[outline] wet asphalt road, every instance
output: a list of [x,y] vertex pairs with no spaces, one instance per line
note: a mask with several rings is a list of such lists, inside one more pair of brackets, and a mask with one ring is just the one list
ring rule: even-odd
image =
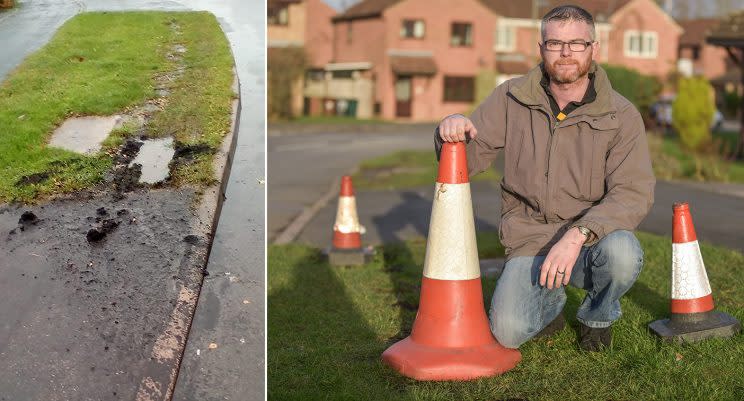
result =
[[269,211],[267,237],[269,243],[299,214],[329,190],[334,179],[350,172],[363,160],[402,150],[433,150],[433,133],[425,130],[416,132],[393,132],[356,134],[351,132],[270,136],[267,143],[268,155],[268,202],[271,206]]
[[[173,399],[186,400],[194,399],[205,400],[219,399],[240,400],[264,399],[264,351],[264,297],[264,215],[265,186],[258,181],[265,178],[264,128],[265,114],[264,95],[265,41],[264,36],[265,14],[263,2],[234,0],[162,1],[112,0],[92,1],[19,0],[17,9],[0,14],[0,79],[4,79],[26,56],[42,47],[66,20],[82,11],[153,10],[208,10],[216,15],[231,44],[241,85],[242,112],[240,116],[240,129],[225,201],[212,248],[208,268],[213,279],[229,273],[238,279],[228,281],[216,279],[205,280]],[[219,351],[196,358],[196,349],[204,349],[209,343],[219,343]]]
[[[269,178],[268,201],[270,206],[268,218],[268,235],[269,241],[306,207],[328,190],[335,178],[347,172],[363,160],[399,150],[408,149],[432,150],[432,131],[422,131],[402,134],[372,133],[357,134],[346,132],[318,134],[289,134],[268,137]],[[655,192],[655,204],[640,226],[640,230],[662,235],[671,235],[672,203],[682,201],[690,202],[698,238],[744,252],[744,235],[741,231],[741,223],[744,219],[744,198],[712,192],[693,185],[658,181]],[[369,191],[357,198],[360,222],[367,227],[368,233],[361,238],[367,245],[427,235],[433,188],[433,181],[431,187],[415,188],[398,191]],[[500,214],[500,198],[498,185],[475,183],[473,187],[474,210],[478,229],[497,230]],[[336,203],[335,196],[304,228],[295,240],[321,247],[328,246],[331,240]]]

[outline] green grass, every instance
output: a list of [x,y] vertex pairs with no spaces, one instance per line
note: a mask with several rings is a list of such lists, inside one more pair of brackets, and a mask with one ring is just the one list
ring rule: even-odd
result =
[[[268,397],[277,400],[498,400],[513,398],[537,400],[744,400],[744,335],[684,345],[664,343],[648,333],[647,323],[669,315],[671,242],[669,238],[639,233],[645,252],[645,267],[636,284],[621,301],[624,315],[615,325],[613,347],[602,353],[584,353],[577,349],[575,313],[584,291],[569,287],[565,313],[570,326],[551,338],[530,341],[521,348],[522,362],[513,370],[501,376],[469,382],[425,383],[404,378],[380,362],[380,356],[387,347],[409,333],[417,307],[425,245],[423,240],[388,245],[379,249],[375,260],[362,268],[331,268],[318,250],[300,245],[271,246],[268,254]],[[744,256],[736,252],[703,244],[702,249],[717,308],[744,321],[744,286],[739,285]],[[496,278],[483,279],[484,300],[488,306]],[[493,241],[496,235],[491,236],[482,240]]]
[[[359,170],[353,177],[355,187],[361,189],[392,189],[407,188],[428,185],[433,185],[437,177],[438,165],[434,151],[401,151],[391,154],[363,161],[359,166]],[[489,169],[484,172],[472,177],[471,181],[488,181],[497,182],[500,178],[499,174],[493,169]]]
[[[648,137],[653,167],[657,178],[661,179],[690,180],[716,182],[744,183],[744,162],[740,161],[730,162],[715,154],[707,154],[697,155],[683,148],[676,137],[662,137],[651,132]],[[737,138],[731,133],[715,133],[714,137],[720,142],[720,146],[729,149],[736,145]]]
[[[165,58],[173,45],[180,44],[187,48],[184,58],[185,71],[182,77],[171,84],[171,94],[164,111],[157,113],[147,130],[150,136],[173,134],[178,141],[206,143],[215,148],[229,128],[232,93],[232,59],[227,41],[214,16],[202,13],[129,12],[125,13],[84,13],[66,22],[47,45],[27,58],[0,86],[0,202],[18,201],[31,202],[52,194],[75,191],[98,183],[111,165],[111,158],[104,152],[94,156],[82,156],[71,152],[47,147],[46,143],[55,127],[69,117],[87,115],[110,115],[122,112],[155,97],[155,77],[174,70],[176,63]],[[194,170],[211,172],[211,154],[175,173],[177,183],[205,183],[207,174],[194,174]],[[48,178],[37,183],[20,184],[19,179],[32,174],[48,174]],[[127,132],[120,132],[105,144],[115,146]],[[175,23],[180,27],[180,33],[172,28]]]

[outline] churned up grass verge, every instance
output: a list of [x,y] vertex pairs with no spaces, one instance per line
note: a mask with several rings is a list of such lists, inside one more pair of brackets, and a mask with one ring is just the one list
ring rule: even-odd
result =
[[[233,74],[233,62],[227,41],[214,16],[208,13],[150,12],[100,13],[83,13],[65,23],[46,46],[30,56],[0,84],[0,202],[20,201],[33,202],[51,195],[72,192],[99,184],[112,164],[112,148],[120,145],[127,136],[140,135],[151,137],[171,135],[183,146],[203,145],[198,155],[177,166],[173,179],[176,184],[209,184],[212,180],[211,156],[230,127]],[[124,114],[158,96],[154,88],[166,77],[167,99],[142,130],[124,127],[113,134],[104,144],[104,151],[88,157],[45,145],[54,129],[68,118],[79,116]],[[175,47],[184,51],[178,60],[169,56]]]
[[[381,363],[380,356],[387,347],[409,334],[417,309],[425,247],[424,239],[382,246],[373,262],[363,267],[337,268],[330,267],[317,249],[300,245],[270,246],[268,257],[268,399],[287,400],[327,399],[332,400],[557,400],[744,400],[744,335],[683,345],[662,342],[649,333],[647,323],[669,315],[671,240],[667,237],[638,233],[645,252],[645,265],[637,283],[621,301],[624,314],[614,328],[612,348],[603,353],[588,353],[578,350],[575,313],[585,292],[569,287],[565,312],[569,325],[553,337],[528,342],[521,348],[523,360],[515,369],[501,376],[468,382],[418,382],[402,377]],[[703,243],[702,250],[717,307],[744,321],[744,290],[740,278],[744,254]],[[484,300],[487,306],[497,279],[483,278]],[[481,234],[481,243],[495,241],[495,234]],[[492,256],[499,250],[492,249],[487,252]]]

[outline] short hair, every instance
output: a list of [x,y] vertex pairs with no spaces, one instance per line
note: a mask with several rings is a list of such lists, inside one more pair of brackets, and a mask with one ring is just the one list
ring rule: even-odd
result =
[[565,5],[563,6],[559,6],[554,8],[543,17],[541,23],[541,36],[543,40],[545,39],[546,27],[547,23],[555,21],[562,22],[576,21],[585,22],[590,28],[590,37],[593,42],[596,37],[596,31],[593,17],[589,12],[579,6],[571,5]]

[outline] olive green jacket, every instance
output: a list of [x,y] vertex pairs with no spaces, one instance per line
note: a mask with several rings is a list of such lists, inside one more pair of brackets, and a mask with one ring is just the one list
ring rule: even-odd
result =
[[[570,227],[580,225],[588,228],[595,234],[586,245],[591,245],[616,229],[634,230],[648,212],[653,203],[655,181],[650,160],[644,125],[639,113],[629,101],[613,90],[604,69],[593,63],[591,71],[595,74],[596,99],[575,109],[561,123],[553,116],[547,95],[541,86],[542,70],[540,66],[534,68],[527,75],[504,82],[476,109],[471,118],[478,132],[477,136],[467,144],[468,167],[471,176],[488,168],[500,149],[504,150],[505,163],[504,176],[501,182],[502,208],[499,233],[508,257],[545,255]],[[442,144],[437,134],[437,149]]]

